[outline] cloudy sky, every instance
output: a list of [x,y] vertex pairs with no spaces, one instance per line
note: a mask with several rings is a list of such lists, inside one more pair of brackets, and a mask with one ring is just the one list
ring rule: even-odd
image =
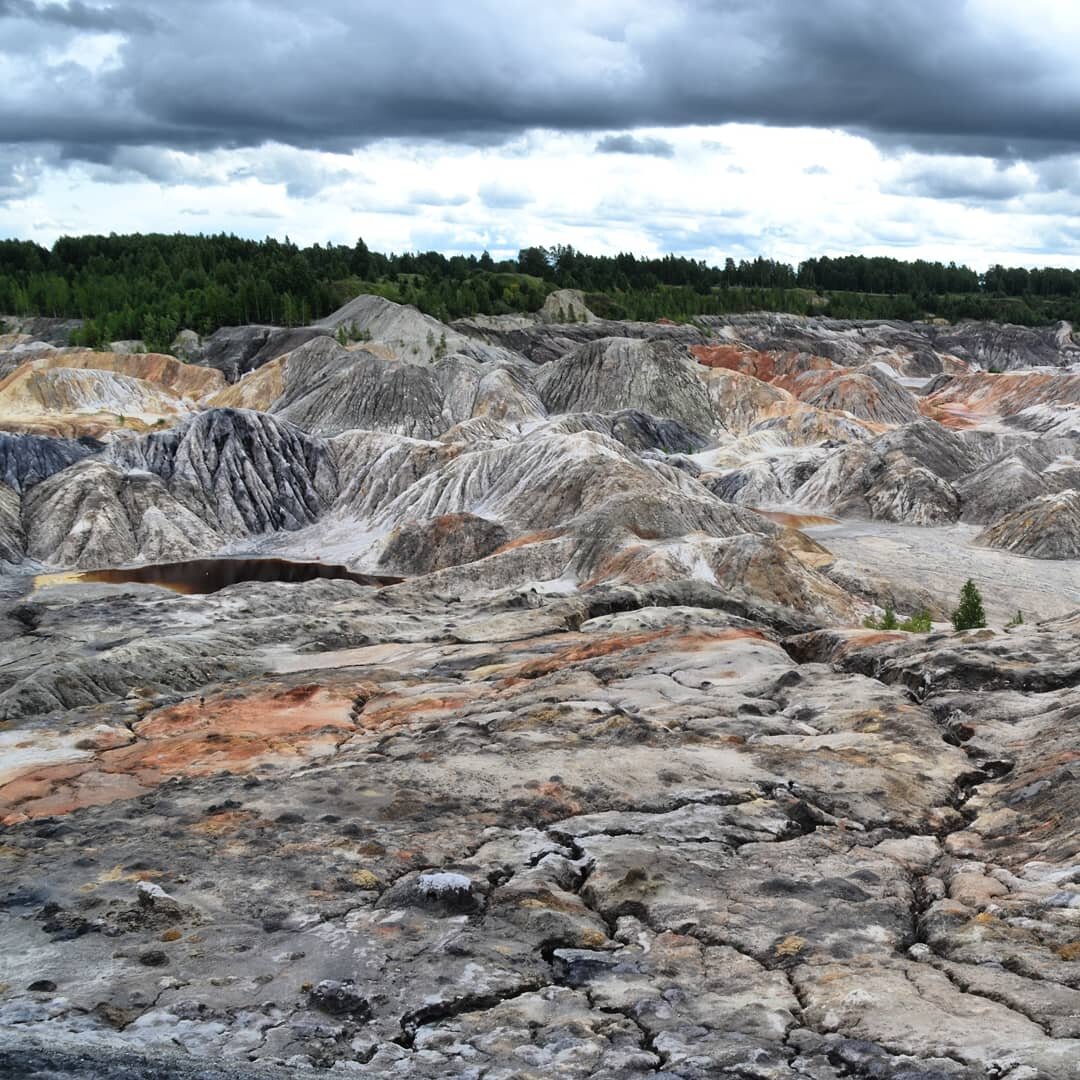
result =
[[591,252],[684,253],[713,260],[762,254],[794,261],[811,254],[858,252],[988,263],[1080,265],[1080,4],[1067,0],[631,0],[268,0],[0,0],[0,234],[52,242],[58,235],[110,231],[219,231],[351,243],[361,235],[373,249],[513,252],[528,244],[568,243]]

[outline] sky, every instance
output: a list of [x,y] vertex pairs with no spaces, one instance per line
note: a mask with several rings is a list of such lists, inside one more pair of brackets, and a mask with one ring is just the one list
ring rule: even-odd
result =
[[793,262],[812,255],[858,253],[954,260],[980,268],[994,264],[1080,266],[1080,4],[1068,0],[685,0],[136,0],[0,0],[0,235],[52,243],[58,236],[94,232],[218,232],[351,244],[361,236],[373,250],[515,253],[522,246],[568,244],[592,253],[682,254],[715,262],[760,254]]

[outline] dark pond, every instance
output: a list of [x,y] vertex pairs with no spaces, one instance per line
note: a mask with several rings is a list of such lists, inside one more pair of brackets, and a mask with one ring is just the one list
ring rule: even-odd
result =
[[171,563],[153,564],[135,567],[39,576],[35,581],[36,586],[87,583],[119,584],[140,583],[162,586],[187,595],[212,593],[235,583],[247,581],[269,581],[296,583],[322,578],[351,580],[360,584],[380,587],[401,582],[401,577],[360,574],[343,566],[317,562],[300,562],[274,558],[210,558]]

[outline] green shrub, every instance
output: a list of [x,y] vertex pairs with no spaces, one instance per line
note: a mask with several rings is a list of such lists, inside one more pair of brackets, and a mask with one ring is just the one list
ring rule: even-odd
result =
[[901,628],[894,609],[892,605],[888,604],[885,608],[883,616],[877,619],[873,617],[867,617],[864,621],[864,626],[871,629],[886,630],[895,630]]
[[879,618],[867,617],[863,624],[866,628],[891,631],[896,630],[909,633],[929,633],[932,628],[932,620],[929,611],[923,610],[914,613],[902,622],[898,620],[895,610],[891,604],[885,606],[884,614]]
[[929,633],[932,629],[932,619],[929,611],[924,609],[913,614],[907,619],[901,623],[899,629],[909,633]]
[[1009,621],[1006,625],[1007,628],[1013,628],[1024,624],[1024,620],[1022,611],[1018,609],[1016,613]]

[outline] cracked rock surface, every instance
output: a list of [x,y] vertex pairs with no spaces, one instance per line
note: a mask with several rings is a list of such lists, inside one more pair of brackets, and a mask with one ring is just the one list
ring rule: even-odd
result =
[[[7,724],[0,801],[4,816],[0,1075],[265,1077],[310,1068],[374,1077],[1072,1077],[1080,1063],[1080,811],[1075,777],[1079,624],[1075,616],[1011,629],[917,636],[784,625],[781,608],[753,610],[717,586],[694,582],[588,590],[536,600],[508,590],[471,603],[328,580],[295,585],[248,583],[196,598],[145,586],[57,586],[9,608],[6,679],[39,665],[80,673]],[[158,652],[102,642],[108,626],[153,626]],[[111,650],[125,649],[121,678]]]
[[[952,327],[747,315],[680,326],[595,320],[578,294],[557,293],[538,315],[480,318],[448,326],[377,297],[358,297],[316,328],[235,327],[182,345],[187,360],[56,349],[31,327],[0,359],[0,596],[0,1077],[39,1080],[233,1080],[293,1077],[646,1080],[1080,1080],[1080,580],[1076,548],[1080,382],[1072,328]],[[189,595],[154,584],[153,563],[216,556],[221,588]],[[240,580],[238,568],[265,555],[321,562],[315,581]],[[943,633],[961,583],[978,578],[991,627]],[[887,607],[936,619],[929,634],[865,629],[864,617]]]

